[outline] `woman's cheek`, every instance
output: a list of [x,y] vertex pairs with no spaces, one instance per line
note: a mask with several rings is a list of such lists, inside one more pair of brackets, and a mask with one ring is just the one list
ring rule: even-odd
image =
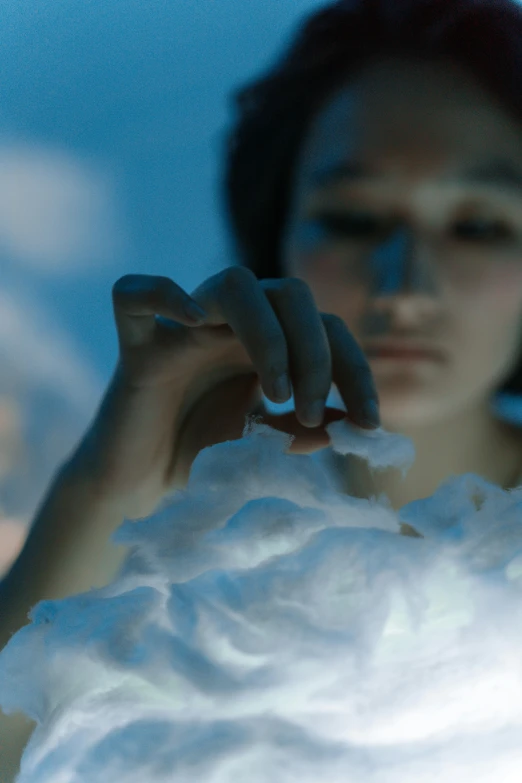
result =
[[359,312],[364,308],[367,301],[367,287],[352,265],[333,251],[327,252],[323,251],[301,257],[300,262],[295,271],[298,276],[305,280],[312,292],[317,306],[320,312],[332,313],[341,317],[349,325],[357,322]]
[[502,259],[504,258],[458,257],[448,255],[441,265],[441,273],[455,288],[481,295],[483,292],[486,297],[493,292],[497,291],[516,296],[516,290],[520,290],[522,283],[522,258]]
[[515,263],[502,265],[496,270],[496,274],[491,274],[488,278],[486,285],[493,293],[494,297],[502,302],[517,305],[522,303],[522,258],[519,263]]
[[317,285],[334,287],[342,284],[359,285],[364,283],[362,272],[356,259],[346,257],[346,253],[329,249],[331,250],[318,250],[314,252],[304,253],[299,256],[298,267],[302,276],[313,281]]

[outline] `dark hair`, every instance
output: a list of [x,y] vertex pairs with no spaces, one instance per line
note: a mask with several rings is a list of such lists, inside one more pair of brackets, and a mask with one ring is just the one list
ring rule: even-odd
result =
[[[259,279],[282,277],[281,241],[288,215],[294,174],[300,148],[309,124],[324,102],[370,60],[386,55],[417,56],[424,58],[449,58],[470,69],[485,89],[502,102],[513,117],[522,123],[522,8],[516,0],[340,0],[306,17],[282,56],[266,74],[236,91],[231,97],[238,118],[225,141],[225,168],[223,180],[226,216],[230,223],[239,263],[250,268]],[[498,391],[522,394],[522,352],[519,367]]]

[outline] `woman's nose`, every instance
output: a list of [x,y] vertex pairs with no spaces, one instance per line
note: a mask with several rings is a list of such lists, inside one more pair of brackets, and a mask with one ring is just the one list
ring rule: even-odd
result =
[[371,253],[367,266],[370,275],[371,295],[378,296],[396,294],[400,292],[415,293],[426,295],[434,295],[437,289],[436,271],[426,254],[419,253],[413,233],[409,228],[400,227]]

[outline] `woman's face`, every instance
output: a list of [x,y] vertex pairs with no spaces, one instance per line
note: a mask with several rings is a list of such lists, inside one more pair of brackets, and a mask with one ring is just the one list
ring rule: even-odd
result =
[[[522,338],[522,128],[458,65],[392,59],[376,61],[326,103],[307,131],[298,164],[288,226],[283,245],[285,275],[304,279],[312,290],[320,311],[340,315],[368,355],[380,397],[382,421],[394,424],[436,421],[470,403],[489,398],[515,367]],[[369,343],[397,339],[430,345],[442,351],[444,360],[409,363],[371,358],[367,351]]]

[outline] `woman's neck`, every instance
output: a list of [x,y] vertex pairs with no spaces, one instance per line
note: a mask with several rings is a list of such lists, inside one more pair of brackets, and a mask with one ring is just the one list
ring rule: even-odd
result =
[[416,455],[415,461],[404,479],[400,470],[394,469],[373,473],[368,470],[366,462],[354,458],[348,471],[344,462],[344,469],[347,473],[347,490],[352,495],[364,497],[385,493],[396,511],[410,502],[433,495],[442,482],[454,475],[474,473],[495,484],[508,488],[511,482],[517,479],[516,473],[518,469],[522,470],[522,430],[495,418],[488,404],[474,409],[470,407],[445,420],[419,427],[394,428],[383,419],[383,428],[391,432],[398,432],[410,438],[414,443]]

